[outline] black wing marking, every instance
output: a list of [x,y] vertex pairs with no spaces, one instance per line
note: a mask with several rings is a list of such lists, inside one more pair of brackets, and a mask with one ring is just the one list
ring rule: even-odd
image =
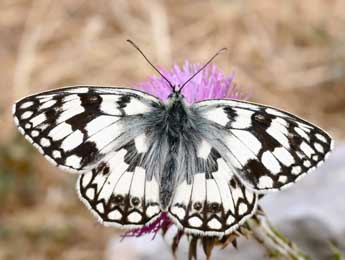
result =
[[[325,132],[319,128],[289,113],[273,108],[246,102],[231,100],[209,100],[193,104],[192,109],[197,113],[208,121],[210,125],[209,132],[217,132],[217,136],[222,136],[222,140],[215,141],[213,144],[216,148],[222,147],[221,152],[222,156],[233,169],[236,174],[247,186],[259,191],[275,190],[289,185],[295,182],[301,177],[312,170],[323,162],[331,150],[333,145],[331,137]],[[208,132],[204,134],[210,136]]]

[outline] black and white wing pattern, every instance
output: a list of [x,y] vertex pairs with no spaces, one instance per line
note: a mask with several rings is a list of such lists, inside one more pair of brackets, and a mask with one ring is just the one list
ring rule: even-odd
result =
[[160,106],[160,102],[157,98],[136,90],[121,88],[79,86],[55,90],[23,98],[14,104],[13,111],[15,122],[21,133],[53,164],[63,169],[78,173],[92,169],[109,152],[123,145],[142,131],[140,120],[142,115],[149,112]]
[[258,192],[263,192],[271,190],[277,190],[290,185],[322,163],[332,149],[333,143],[331,137],[325,132],[319,128],[291,114],[274,108],[247,102],[231,100],[207,100],[193,104],[191,108],[209,122],[210,128],[223,133],[222,140],[218,140],[217,146],[222,148],[221,155],[232,169],[235,175],[248,187]]
[[77,186],[81,199],[103,223],[122,227],[143,226],[160,214],[158,185],[154,176],[147,178],[146,170],[142,162],[147,150],[148,142],[144,132],[145,125],[142,118],[147,113],[153,112],[161,106],[160,101],[154,97],[136,90],[116,88],[80,86],[55,90],[27,97],[19,101],[14,105],[13,112],[17,126],[22,134],[51,162],[62,169],[81,174]]
[[54,90],[20,99],[13,107],[15,122],[21,133],[53,164],[63,169],[80,174],[77,187],[80,198],[102,223],[121,227],[140,227],[157,218],[165,210],[176,224],[189,233],[221,236],[232,232],[254,214],[257,207],[258,193],[273,190],[278,190],[293,183],[320,164],[332,149],[332,139],[324,131],[293,115],[270,107],[246,102],[231,100],[211,100],[199,102],[187,108],[181,100],[182,98],[176,90],[167,103],[163,103],[156,98],[140,91],[123,88],[79,86]]
[[157,180],[153,175],[151,179],[147,178],[147,170],[144,164],[144,157],[147,151],[147,143],[144,135],[139,137],[123,146],[116,151],[111,152],[99,163],[98,167],[86,173],[80,175],[77,185],[78,192],[81,199],[96,216],[100,222],[108,226],[124,227],[128,228],[135,227],[140,227],[154,220],[161,213],[159,201],[159,186]]
[[179,227],[184,229],[186,232],[200,235],[217,236],[222,236],[230,233],[234,231],[255,213],[257,207],[258,195],[244,186],[218,152],[206,140],[202,140],[196,148],[197,153],[196,160],[196,173],[194,174],[191,182],[185,180],[179,185],[178,185],[169,210],[169,215]]

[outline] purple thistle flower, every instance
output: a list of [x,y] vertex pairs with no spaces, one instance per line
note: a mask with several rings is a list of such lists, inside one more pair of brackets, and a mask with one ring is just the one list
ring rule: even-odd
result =
[[[237,84],[233,82],[235,74],[233,73],[227,76],[215,65],[211,64],[193,78],[183,90],[182,93],[185,97],[185,99],[189,104],[206,99],[220,99],[224,98],[239,99],[247,99],[248,97],[244,95],[238,88]],[[201,68],[201,64],[191,64],[186,60],[182,68],[175,64],[171,70],[161,69],[160,70],[164,76],[168,78],[173,85],[181,85],[193,75]],[[137,85],[135,85],[135,88],[145,91],[163,100],[166,100],[171,92],[171,90],[167,83],[163,78],[156,76],[152,76],[148,80]]]
[[[227,76],[215,65],[212,64],[208,66],[191,80],[182,91],[182,93],[188,103],[192,103],[207,99],[222,99],[226,98],[237,99],[247,99],[249,95],[244,95],[239,89],[236,83],[233,82],[234,78],[234,73]],[[187,61],[186,60],[182,68],[175,64],[171,70],[160,69],[161,73],[174,85],[180,85],[187,81],[192,76],[201,68],[201,64],[192,64]],[[148,234],[153,234],[152,240],[154,239],[160,230],[165,231],[174,224],[169,218],[166,213],[162,213],[155,221],[141,228],[132,229],[121,236],[123,239],[127,237],[139,237]],[[142,90],[159,98],[162,100],[166,100],[171,92],[171,89],[163,78],[156,76],[151,76],[146,81],[134,86],[138,89]]]
[[121,235],[122,240],[128,237],[138,237],[142,236],[146,234],[153,234],[152,240],[156,238],[157,233],[161,230],[167,230],[173,223],[164,211],[159,217],[152,222],[140,228],[136,228],[128,231]]

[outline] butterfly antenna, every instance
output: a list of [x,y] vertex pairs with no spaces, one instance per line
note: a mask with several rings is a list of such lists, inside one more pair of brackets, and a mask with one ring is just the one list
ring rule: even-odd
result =
[[127,39],[127,43],[128,41],[133,47],[139,51],[139,52],[152,67],[158,74],[168,82],[169,86],[173,91],[174,89],[174,87],[170,81],[155,67],[145,55],[137,45],[131,40]]
[[221,49],[209,59],[205,65],[203,66],[193,75],[186,81],[183,83],[179,90],[180,92],[184,87],[187,83],[188,83],[197,75],[206,67],[211,63],[213,59],[217,57],[218,55],[227,50],[227,48],[223,48]]

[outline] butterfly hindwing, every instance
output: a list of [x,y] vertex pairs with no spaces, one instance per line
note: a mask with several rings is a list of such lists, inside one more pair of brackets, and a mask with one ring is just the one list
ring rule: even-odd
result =
[[139,91],[122,88],[118,88],[79,86],[45,92],[40,94],[23,98],[14,105],[14,115],[16,124],[21,132],[49,161],[62,168],[76,172],[90,170],[108,153],[131,138],[129,131],[133,124],[140,125],[136,123],[142,114],[151,112],[158,106],[160,101],[152,96]]
[[293,115],[283,111],[269,107],[248,102],[229,100],[209,100],[193,104],[191,108],[209,122],[211,128],[217,129],[223,133],[223,139],[218,144],[226,147],[222,155],[240,179],[249,187],[258,191],[276,190],[289,185],[321,164],[332,148],[332,141],[328,134],[319,128]]
[[257,204],[257,195],[245,187],[232,172],[218,152],[204,140],[197,148],[198,154],[197,158],[198,172],[194,174],[191,183],[186,180],[182,183],[178,185],[169,210],[169,215],[174,221],[188,233],[208,235],[222,235],[230,233],[235,230],[243,223],[254,214]]
[[116,151],[110,153],[99,163],[98,167],[86,173],[80,175],[77,187],[81,199],[101,222],[107,225],[121,227],[140,227],[155,219],[160,213],[158,183],[154,176],[150,179],[147,178],[146,168],[143,164],[144,153],[138,150],[133,139],[128,143]]

